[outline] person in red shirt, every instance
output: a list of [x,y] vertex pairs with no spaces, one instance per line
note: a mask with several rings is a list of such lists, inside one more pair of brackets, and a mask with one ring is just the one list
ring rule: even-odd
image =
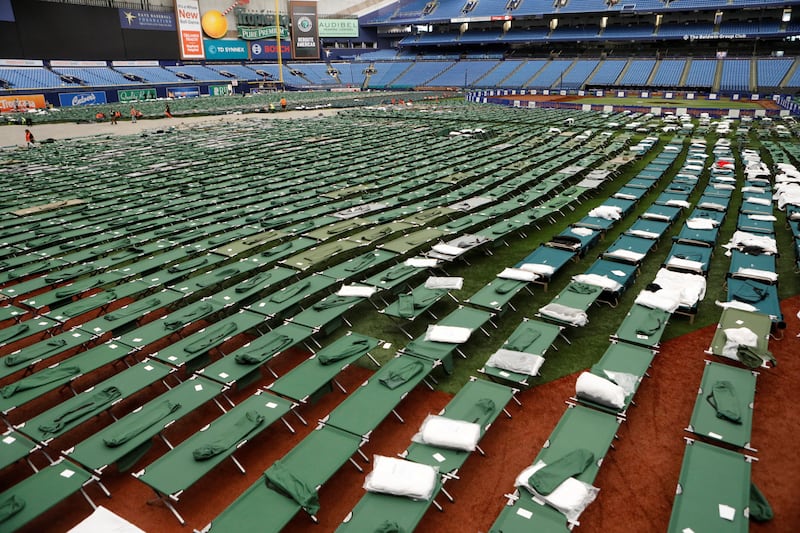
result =
[[35,139],[32,133],[29,129],[25,129],[25,141],[28,148],[34,146],[35,140]]

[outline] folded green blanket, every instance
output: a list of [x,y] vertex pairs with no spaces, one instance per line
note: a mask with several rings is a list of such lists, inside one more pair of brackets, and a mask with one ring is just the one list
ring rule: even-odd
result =
[[348,345],[343,347],[335,352],[329,353],[324,350],[320,351],[317,355],[318,362],[323,365],[327,365],[343,359],[346,359],[360,353],[366,353],[370,347],[370,343],[368,339],[357,337],[349,341]]
[[213,287],[222,280],[225,280],[241,272],[241,269],[233,267],[227,268],[215,273],[213,277],[214,278],[207,281],[196,281],[194,285],[200,288]]
[[295,284],[273,294],[268,299],[268,301],[276,303],[282,303],[300,294],[304,294],[311,284],[311,282],[307,280],[303,280],[302,282]]
[[773,366],[777,365],[777,361],[773,354],[768,349],[760,349],[756,347],[742,345],[737,346],[737,358],[746,366],[752,369],[760,367],[765,362],[770,362]]
[[748,303],[754,304],[759,302],[766,298],[768,294],[768,289],[766,289],[753,282],[746,281],[737,288],[732,296],[736,300]]
[[463,420],[478,424],[482,427],[484,426],[496,411],[496,404],[491,398],[482,398],[475,403],[463,417]]
[[268,280],[272,277],[272,273],[268,272],[264,272],[256,275],[238,284],[235,289],[235,292],[240,294],[247,292],[252,289]]
[[411,361],[399,368],[391,371],[385,376],[380,378],[379,381],[385,386],[390,389],[395,389],[401,386],[410,380],[415,376],[424,370],[424,364],[420,361]]
[[361,298],[350,296],[344,296],[332,295],[312,305],[312,309],[316,311],[323,311],[328,309],[332,309],[353,304],[359,301]]
[[591,451],[582,448],[578,448],[566,454],[558,459],[538,470],[529,478],[529,483],[531,487],[544,496],[548,495],[567,479],[582,473],[591,465],[594,460],[594,455]]
[[195,269],[207,263],[209,258],[204,256],[199,258],[181,263],[168,268],[167,271],[170,273],[176,273],[183,272]]
[[593,294],[602,290],[599,286],[578,282],[573,282],[568,285],[567,290],[570,292],[578,294]]
[[183,351],[190,354],[206,351],[212,346],[236,332],[238,328],[237,324],[234,322],[228,322],[208,332],[201,338],[187,345],[183,349]]
[[118,399],[122,397],[122,393],[116,386],[111,386],[97,392],[78,405],[62,413],[53,419],[51,422],[40,425],[38,429],[45,434],[57,434],[69,423],[79,419],[109,405]]
[[759,522],[765,522],[771,520],[774,516],[773,510],[763,494],[754,483],[751,483],[750,488],[749,517],[752,520]]
[[226,434],[206,444],[201,445],[192,452],[194,459],[198,461],[206,460],[216,456],[224,452],[232,447],[245,438],[264,422],[264,416],[256,411],[252,410],[246,412],[233,426]]
[[11,327],[0,330],[0,343],[3,343],[9,341],[22,334],[28,331],[30,328],[29,324],[22,322],[24,323],[17,324]]
[[0,523],[4,522],[14,515],[22,510],[25,506],[25,501],[18,496],[11,494],[0,503]]
[[132,421],[129,420],[127,427],[121,429],[116,433],[109,437],[102,438],[105,445],[109,447],[117,447],[123,445],[181,408],[181,404],[172,402],[168,400],[164,400],[137,413]]
[[57,366],[59,367],[45,369],[41,371],[5,386],[0,389],[0,394],[4,398],[9,398],[19,392],[32,389],[68,378],[76,375],[80,373],[80,368],[77,366]]
[[90,265],[84,265],[72,269],[54,273],[51,275],[44,276],[44,280],[48,283],[56,283],[60,281],[76,277],[80,275],[94,270],[94,266]]
[[394,521],[384,520],[374,531],[374,533],[404,533],[405,530]]
[[282,460],[278,459],[265,473],[265,477],[268,483],[272,484],[281,492],[291,498],[296,502],[310,515],[315,515],[319,510],[320,506],[317,492],[308,486],[304,481],[297,477],[287,468],[283,464]]
[[540,331],[532,327],[526,327],[517,330],[508,340],[506,344],[503,348],[514,351],[525,352],[527,348],[531,346],[541,335]]
[[263,363],[276,354],[282,351],[292,345],[295,341],[291,337],[281,334],[272,339],[265,345],[250,350],[237,352],[234,357],[236,362],[241,364],[254,365]]
[[738,424],[742,424],[740,408],[740,401],[733,384],[726,380],[721,380],[715,382],[712,386],[711,392],[706,398],[709,404],[715,409],[717,417]]
[[66,340],[54,338],[41,343],[41,349],[35,350],[19,350],[18,352],[10,354],[4,358],[4,364],[9,367],[16,366],[34,360],[41,358],[50,354],[59,352],[67,344]]
[[399,294],[397,302],[397,314],[402,318],[409,319],[413,319],[415,316],[415,302],[413,294],[409,293],[410,294]]
[[104,315],[104,320],[113,321],[126,317],[141,313],[150,309],[153,309],[161,303],[161,299],[157,297],[153,297],[145,300],[134,303],[108,314]]
[[522,282],[517,280],[513,280],[507,279],[500,282],[494,285],[494,292],[498,294],[506,294],[518,288]]
[[181,311],[175,314],[171,314],[164,322],[164,327],[169,330],[175,330],[208,314],[213,310],[213,305],[209,302],[202,302],[201,304],[190,309]]
[[410,272],[418,270],[415,266],[404,265],[399,267],[393,268],[388,271],[381,276],[380,281],[384,282],[393,281],[409,274]]
[[353,260],[352,262],[345,267],[345,271],[350,272],[357,273],[367,268],[376,261],[377,257],[374,253],[369,253]]
[[261,254],[261,258],[262,257],[269,260],[276,256],[285,252],[292,249],[292,245],[291,241],[279,245],[269,249]]
[[647,315],[640,325],[636,328],[635,332],[639,335],[650,336],[658,332],[661,328],[663,324],[663,312],[656,310],[651,310]]
[[63,314],[69,317],[75,317],[93,309],[100,307],[117,299],[117,294],[112,290],[101,292],[90,298],[84,298],[75,303],[78,305],[70,306],[66,311],[62,311]]
[[117,261],[130,258],[135,257],[146,252],[143,248],[131,247],[124,250],[116,253],[110,256],[110,259]]
[[67,298],[96,287],[101,285],[107,281],[99,277],[98,279],[89,285],[79,286],[80,287],[68,286],[63,288],[55,291],[55,296],[62,299]]

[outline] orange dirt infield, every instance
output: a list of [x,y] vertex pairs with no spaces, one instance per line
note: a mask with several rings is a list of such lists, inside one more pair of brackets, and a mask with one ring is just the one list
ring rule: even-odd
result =
[[[578,531],[586,533],[633,533],[664,531],[669,520],[684,450],[685,428],[689,421],[714,327],[710,326],[665,343],[636,395],[636,402],[619,431],[619,440],[608,454],[595,483],[601,490],[597,500],[583,514]],[[447,483],[456,504],[441,499],[445,512],[430,509],[417,531],[421,533],[486,533],[505,503],[504,494],[512,491],[514,477],[533,460],[564,411],[565,402],[574,391],[574,374],[519,394],[523,407],[509,403],[510,419],[500,416],[480,444],[487,456],[472,455],[461,470],[459,479]],[[261,472],[295,445],[313,429],[313,422],[332,410],[345,396],[335,390],[301,412],[312,425],[303,427],[294,417],[287,418],[298,432],[292,435],[280,422],[273,425],[235,454],[248,471],[242,476],[230,462],[223,463],[184,494],[177,506],[189,524],[181,527],[165,507],[148,504],[154,493],[128,473],[118,473],[112,466],[102,477],[113,496],[107,500],[95,486],[87,488],[93,499],[149,532],[184,532],[203,527],[260,476]],[[792,401],[800,374],[800,321],[795,317],[800,309],[800,295],[781,303],[788,325],[784,338],[769,344],[779,362],[778,367],[760,372],[755,404],[752,445],[758,449],[751,476],[773,506],[776,518],[768,524],[753,524],[750,531],[762,533],[795,532],[800,521],[796,492],[800,484],[800,465],[795,452],[800,416]],[[405,425],[390,416],[375,431],[363,450],[367,454],[394,455],[404,450],[426,414],[439,411],[450,399],[449,395],[421,387],[411,392],[398,408]],[[320,524],[313,524],[305,514],[298,514],[284,531],[331,533],[362,495],[363,475],[347,463],[320,491]],[[27,526],[26,532],[65,531],[89,514],[88,505],[76,495]],[[219,414],[218,409],[211,404],[185,417],[166,432],[174,445]],[[49,448],[53,456],[111,421],[103,414],[63,437]],[[354,390],[372,371],[352,366],[341,375],[341,382],[348,391]],[[274,368],[281,375],[303,360],[307,353],[292,350],[279,357]],[[31,472],[23,462],[1,472],[2,485],[8,487]],[[163,442],[154,439],[152,448],[134,469],[142,468],[167,450]],[[17,414],[22,419],[59,400],[51,396]],[[253,392],[253,386],[231,396],[237,402]],[[568,346],[551,356],[569,357]],[[121,404],[122,412],[133,406]],[[63,390],[52,394],[69,395]],[[161,391],[150,390],[150,397]]]

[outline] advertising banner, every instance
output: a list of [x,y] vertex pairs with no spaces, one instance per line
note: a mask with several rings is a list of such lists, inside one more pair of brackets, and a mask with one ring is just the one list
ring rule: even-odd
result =
[[305,0],[293,0],[289,2],[292,25],[292,57],[296,59],[320,59],[319,46],[317,16],[317,2]]
[[15,20],[13,9],[11,4],[11,0],[0,0],[0,21],[7,22],[14,22]]
[[102,91],[93,91],[89,92],[63,93],[59,93],[59,102],[61,107],[69,107],[90,105],[97,104],[103,104],[107,103],[106,94]]
[[275,38],[278,31],[282,40],[289,37],[289,29],[282,27],[269,26],[255,27],[251,27],[239,26],[237,30],[240,37],[245,40],[255,40]]
[[181,59],[204,59],[204,55],[200,12],[198,0],[175,0],[175,14],[177,26],[180,50]]
[[153,66],[157,67],[160,66],[158,60],[116,60],[112,62],[112,66],[117,67],[126,67],[149,66]]
[[104,61],[90,61],[82,60],[84,61],[62,60],[51,60],[50,65],[53,67],[104,67],[108,64]]
[[[250,48],[251,60],[277,60],[277,46],[274,40],[269,41],[254,41],[249,43]],[[281,54],[283,58],[289,58],[291,53],[291,42],[287,41],[281,41]]]
[[36,94],[32,95],[0,96],[0,112],[22,112],[27,110],[36,108],[40,109],[46,107],[45,99],[43,94]]
[[232,93],[232,88],[228,85],[212,85],[208,87],[209,91],[209,95],[214,96],[226,96]]
[[118,9],[120,24],[122,29],[169,31],[174,31],[176,27],[175,17],[174,13],[122,9]]
[[157,99],[157,93],[155,88],[147,88],[145,89],[132,89],[118,90],[117,93],[119,102],[132,102],[146,100],[153,100]]
[[318,24],[318,29],[319,37],[326,38],[345,37],[359,37],[358,19],[319,19]]
[[200,97],[200,90],[199,86],[191,86],[189,87],[172,87],[167,89],[167,96],[173,98],[179,98]]
[[244,60],[248,59],[248,46],[246,41],[235,39],[204,39],[203,43],[205,54],[207,60]]

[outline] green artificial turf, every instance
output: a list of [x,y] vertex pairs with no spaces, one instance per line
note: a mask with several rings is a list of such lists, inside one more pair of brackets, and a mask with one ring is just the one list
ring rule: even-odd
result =
[[[454,394],[480,369],[491,354],[508,338],[524,317],[533,318],[538,309],[547,303],[568,284],[572,276],[583,273],[611,243],[642,214],[678,172],[688,150],[688,137],[684,149],[656,186],[640,201],[632,212],[615,224],[602,240],[577,262],[571,262],[556,275],[547,292],[540,286],[533,286],[533,296],[522,291],[512,302],[515,308],[494,319],[497,329],[491,329],[489,338],[476,331],[465,350],[467,358],[457,360],[452,375],[436,374],[439,389]],[[672,245],[672,237],[678,233],[692,209],[687,209],[671,226],[644,262],[634,284],[626,290],[615,308],[599,302],[588,310],[589,324],[581,328],[569,328],[563,332],[570,344],[562,339],[556,340],[556,348],[547,352],[541,375],[534,383],[545,383],[590,367],[602,356],[609,344],[609,335],[617,329],[639,293],[656,275]],[[508,245],[493,249],[491,257],[470,259],[470,264],[460,263],[448,268],[448,275],[464,277],[464,289],[451,293],[462,302],[495,277],[502,268],[513,265],[549,239],[602,203],[656,156],[671,137],[664,134],[656,147],[584,202],[540,230],[532,229],[525,238],[507,240]],[[664,341],[717,323],[721,310],[714,301],[726,301],[725,277],[730,261],[721,245],[727,242],[735,230],[741,192],[735,191],[715,248],[707,283],[707,292],[693,321],[684,316],[673,315],[662,337]],[[360,316],[353,324],[354,331],[369,332],[391,343],[391,348],[378,356],[386,360],[408,340],[389,318],[374,312]],[[794,271],[793,253],[786,253],[787,258],[778,261],[781,298],[800,292],[800,280]],[[784,214],[775,212],[779,219],[776,223],[779,250],[792,250],[791,233],[779,230],[785,227]],[[690,199],[690,203],[697,202],[708,182],[709,170],[705,170]],[[455,307],[452,301],[444,299],[431,310],[440,319]],[[741,148],[738,141],[733,141],[731,149],[738,159]],[[406,328],[415,336],[422,334],[424,326]],[[741,184],[743,166],[740,159],[737,163],[737,176]],[[713,133],[706,136],[710,150],[717,137]],[[750,148],[759,146],[753,133],[748,140]]]

